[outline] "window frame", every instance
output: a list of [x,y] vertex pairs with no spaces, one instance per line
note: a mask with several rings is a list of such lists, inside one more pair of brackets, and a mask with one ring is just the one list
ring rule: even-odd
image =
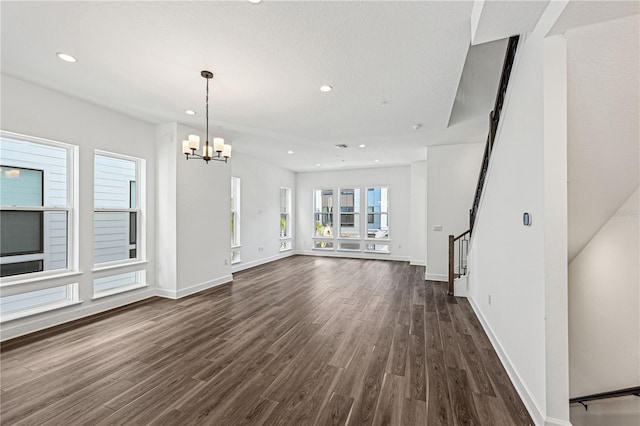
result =
[[[39,271],[2,277],[0,287],[31,282],[37,280],[56,277],[79,271],[79,252],[78,248],[79,242],[79,220],[76,206],[78,205],[79,187],[77,180],[79,159],[79,147],[71,144],[0,130],[0,138],[61,149],[66,150],[66,205],[55,205],[45,206],[44,200],[47,189],[46,185],[45,170],[18,166],[5,166],[29,170],[35,170],[42,171],[42,206],[0,206],[0,211],[33,211],[45,213],[50,212],[66,212],[66,223],[66,267],[57,269]],[[11,264],[31,261],[42,260],[44,269],[45,255],[45,247],[41,253],[18,254],[7,256],[0,256],[0,264]],[[43,222],[42,233],[42,245],[45,246],[46,232],[45,224]]]
[[[95,263],[95,241],[93,241],[92,251],[93,259],[93,271],[100,271],[134,264],[147,263],[146,240],[146,162],[145,159],[98,149],[94,149],[93,162],[94,167],[93,174],[93,235],[95,235],[95,213],[108,212],[136,213],[136,257],[105,262]],[[95,160],[98,155],[100,156],[135,162],[136,166],[135,187],[135,196],[136,208],[95,207]],[[128,241],[129,249],[131,251],[131,241],[130,224]],[[129,198],[131,206],[131,192]],[[131,188],[131,180],[128,188]]]
[[[338,230],[336,234],[336,240],[347,240],[343,243],[353,243],[356,241],[361,241],[363,236],[362,229],[362,216],[360,207],[362,202],[362,192],[360,187],[352,186],[348,187],[338,187]],[[350,215],[355,222],[355,216],[358,215],[358,236],[354,236],[350,237],[346,236],[342,236],[343,215]],[[342,212],[343,205],[342,204],[342,190],[353,190],[353,194],[354,212]],[[358,249],[345,249],[339,248],[339,250],[346,251],[361,251]],[[358,211],[354,211],[357,204],[359,207]],[[358,195],[358,203],[356,203],[356,192]],[[340,247],[341,243],[337,246]]]
[[[280,252],[292,251],[293,232],[292,219],[292,189],[288,187],[282,186],[280,188],[280,219],[281,221],[283,213],[286,217],[286,228],[284,238],[282,235],[282,227],[280,222]],[[283,189],[286,193],[284,210],[283,212],[282,199],[282,193]]]
[[[315,247],[315,241],[333,241],[335,238],[335,226],[336,226],[334,209],[336,192],[334,188],[323,188],[319,189],[312,189],[312,213],[313,217],[312,224],[313,224],[312,235],[313,244]],[[328,236],[320,236],[316,235],[316,222],[317,224],[316,217],[317,214],[324,215],[331,215],[331,226],[332,230],[331,231],[332,235]],[[331,204],[329,212],[316,211],[316,191],[327,191],[332,190],[331,199]],[[331,247],[330,250],[334,250]],[[322,206],[319,207],[322,209]]]
[[[390,223],[390,193],[389,186],[383,185],[372,185],[368,186],[339,186],[337,192],[335,188],[312,189],[313,230],[312,239],[312,251],[327,251],[374,254],[386,255],[391,253]],[[333,191],[332,198],[332,205],[337,207],[337,214],[334,207],[330,212],[333,216],[333,236],[316,236],[316,215],[325,213],[321,211],[316,211],[316,191]],[[380,216],[385,214],[387,218],[386,235],[381,238],[372,238],[368,236],[368,222],[370,214]],[[386,211],[368,213],[369,189],[386,189]],[[341,230],[343,218],[343,214],[359,216],[359,237],[342,236]],[[342,212],[342,203],[341,194],[342,190],[354,190],[354,212]],[[356,212],[355,193],[359,193],[359,208]],[[386,246],[387,250],[375,250],[376,245]],[[374,245],[374,250],[367,249],[368,245]],[[362,211],[364,206],[367,211]]]
[[79,283],[73,282],[71,283],[56,283],[44,286],[38,285],[32,288],[26,288],[23,290],[3,292],[2,297],[10,297],[22,294],[26,294],[65,286],[66,296],[64,300],[41,304],[0,315],[0,323],[3,323],[30,316],[75,305],[82,303],[79,298]]
[[[367,220],[365,226],[365,232],[363,236],[363,242],[366,244],[370,244],[373,242],[386,242],[390,241],[390,213],[389,186],[368,186],[365,190],[365,204],[367,208]],[[384,187],[387,191],[387,207],[386,212],[368,212],[369,205],[369,201],[368,196],[370,189],[374,189],[379,188],[382,190]],[[376,215],[380,216],[384,214],[388,215],[387,216],[387,229],[386,236],[382,238],[374,238],[368,237],[368,233],[369,215]],[[365,250],[365,251],[377,253],[378,252]]]
[[[231,250],[230,251],[230,264],[235,265],[242,262],[241,251],[241,207],[242,189],[241,178],[236,176],[231,176],[230,216],[230,224],[233,223],[234,225],[230,243]],[[236,194],[234,194],[234,183],[235,181]]]

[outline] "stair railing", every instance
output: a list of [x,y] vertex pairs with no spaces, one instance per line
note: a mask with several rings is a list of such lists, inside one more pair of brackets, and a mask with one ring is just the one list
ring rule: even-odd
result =
[[[448,283],[448,295],[453,296],[454,294],[454,285],[455,279],[467,275],[467,257],[471,232],[470,229],[458,236],[449,235],[449,249],[448,253],[449,258]],[[457,249],[458,254],[457,259],[459,263],[455,263],[456,258],[455,254]]]
[[512,36],[509,39],[506,51],[501,75],[493,111],[489,113],[489,131],[485,147],[482,163],[470,214],[470,229],[473,230],[479,206],[491,154],[494,144],[502,109],[506,94],[518,44],[519,36]]
[[572,398],[568,401],[571,403],[578,403],[584,406],[585,410],[588,410],[588,406],[585,402],[591,401],[605,399],[628,396],[633,395],[640,397],[640,386],[636,386],[634,387],[628,388],[605,392],[588,395]]

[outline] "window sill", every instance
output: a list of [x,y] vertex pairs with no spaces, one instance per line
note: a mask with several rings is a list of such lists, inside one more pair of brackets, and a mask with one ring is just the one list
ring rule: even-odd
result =
[[136,266],[147,265],[149,262],[146,260],[134,260],[136,261],[125,262],[111,263],[100,266],[94,266],[92,272],[98,272],[111,270],[124,268],[130,266]]
[[359,249],[343,249],[339,248],[338,250],[337,248],[337,251],[342,252],[361,252],[361,250]]
[[148,287],[148,284],[134,284],[130,285],[119,287],[98,293],[93,296],[91,300],[96,300],[100,299],[114,295],[123,293],[139,289]]
[[291,251],[292,251],[292,248],[287,248],[289,249],[282,249],[281,248],[280,253]]
[[239,260],[231,262],[231,266],[236,265],[242,263],[242,260]]
[[35,315],[42,313],[61,309],[81,304],[84,303],[81,301],[69,301],[67,302],[57,303],[27,310],[13,313],[6,315],[1,315],[0,323],[3,323]]
[[11,286],[37,282],[41,281],[50,280],[69,277],[73,277],[81,275],[83,273],[80,271],[69,271],[67,270],[63,272],[55,272],[53,271],[49,272],[29,274],[31,277],[20,277],[22,276],[6,277],[2,278],[0,286],[3,287],[7,287]]
[[380,251],[366,250],[363,252],[373,254],[386,254],[384,255],[390,254],[390,251]]

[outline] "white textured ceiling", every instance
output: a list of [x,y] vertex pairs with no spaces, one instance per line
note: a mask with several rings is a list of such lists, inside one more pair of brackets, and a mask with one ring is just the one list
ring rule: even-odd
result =
[[[153,123],[180,122],[204,131],[204,81],[199,72],[205,68],[217,74],[211,85],[212,101],[210,114],[212,133],[228,138],[237,151],[265,159],[292,170],[312,170],[321,162],[322,168],[371,166],[376,158],[380,165],[403,164],[423,158],[426,145],[483,141],[487,134],[486,111],[478,111],[479,116],[447,129],[447,125],[470,41],[471,2],[277,2],[266,0],[256,6],[246,1],[226,2],[2,2],[2,72],[89,101]],[[57,51],[69,52],[78,58],[77,64],[67,64],[54,57]],[[326,94],[318,91],[321,84],[331,84],[335,90]],[[338,152],[332,145],[346,142],[352,148]],[[194,118],[184,115],[186,108],[199,112]],[[361,143],[368,145],[364,150],[356,147]],[[411,125],[423,124],[416,132]]]
[[565,9],[552,28],[549,35],[561,34],[570,29],[588,25],[640,13],[640,1],[636,0],[626,1],[615,0],[603,1],[573,0],[568,3]]
[[474,5],[472,20],[472,44],[476,45],[510,37],[516,35],[531,32],[535,27],[546,8],[550,0],[512,0],[508,1],[500,0],[477,0]]

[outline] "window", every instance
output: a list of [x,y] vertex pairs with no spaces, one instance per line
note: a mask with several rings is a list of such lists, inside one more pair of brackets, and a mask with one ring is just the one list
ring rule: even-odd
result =
[[340,238],[360,238],[360,191],[359,187],[354,189],[340,189],[340,206]]
[[0,314],[3,322],[65,306],[75,303],[78,299],[78,284],[69,284],[60,286],[53,287],[11,295],[2,297],[0,304]]
[[231,264],[239,263],[241,261],[240,252],[241,248],[240,235],[240,219],[241,197],[241,180],[237,177],[231,177],[231,200],[230,204],[231,208],[231,222],[230,226],[231,232]]
[[[388,188],[384,187],[367,188],[367,239],[365,247],[365,251],[369,252],[384,253],[389,253],[389,231],[388,224],[389,220],[388,197]],[[386,241],[387,243],[374,242],[369,240],[377,240]]]
[[314,190],[314,207],[315,237],[333,237],[333,189],[325,189],[323,190]]
[[372,188],[367,188],[367,238],[384,239],[389,239],[388,228],[388,188],[384,187],[374,187]]
[[281,187],[280,190],[280,252],[284,251],[291,250],[292,246],[291,219],[291,188]]
[[[78,284],[50,285],[43,281],[38,284],[40,288],[33,290],[33,278],[42,278],[56,272],[66,272],[77,268],[77,256],[73,243],[76,226],[73,208],[75,204],[74,182],[77,147],[57,142],[5,132],[0,132],[0,274],[3,278],[2,284],[13,285],[0,300],[0,321],[7,321],[77,303],[78,299]],[[29,284],[31,288],[26,292],[21,284]]]
[[140,242],[142,210],[140,206],[141,175],[140,168],[144,160],[103,152],[96,152],[94,159],[94,260],[95,265],[114,262],[126,262],[145,258],[140,249]]
[[[314,190],[313,198],[314,202],[314,220],[315,228],[313,236],[313,249],[350,252],[389,253],[391,245],[389,238],[389,192],[388,187],[370,187],[363,190],[359,188],[339,188],[337,200],[339,210],[338,225],[338,233],[334,236],[333,219],[334,189]],[[361,209],[362,205],[366,206],[366,212]],[[362,215],[366,216],[366,220],[361,220]]]
[[0,202],[1,206],[0,219],[0,276],[5,277],[47,271],[71,269],[73,259],[70,246],[72,225],[72,169],[74,148],[70,145],[12,134],[4,132],[0,138]]
[[94,279],[94,298],[98,298],[125,291],[146,286],[145,269],[136,271],[106,276]]

